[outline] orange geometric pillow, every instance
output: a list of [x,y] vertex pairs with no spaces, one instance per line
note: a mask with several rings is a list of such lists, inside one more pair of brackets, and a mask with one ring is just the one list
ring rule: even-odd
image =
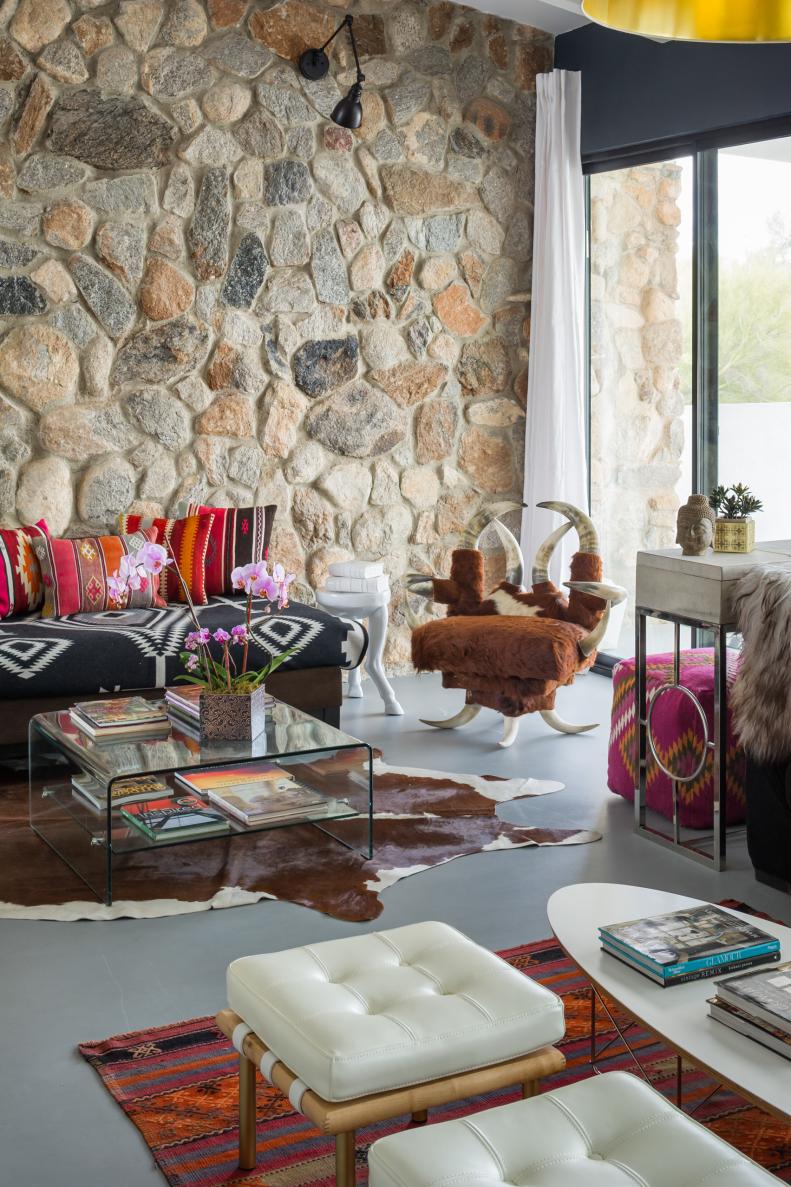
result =
[[[208,546],[214,518],[213,514],[188,516],[184,518],[146,518],[136,515],[121,514],[118,519],[121,532],[154,529],[154,542],[164,545],[170,557],[175,559],[192,601],[196,605],[207,605],[206,576],[205,569]],[[168,603],[186,603],[187,599],[173,564],[162,569],[159,580],[159,596]]]
[[34,525],[18,528],[0,529],[0,619],[38,609],[43,600],[43,590],[40,566],[32,544],[32,538],[49,535],[46,521],[42,519]]
[[[32,540],[40,564],[44,591],[42,618],[103,611],[117,608],[107,587],[107,578],[118,570],[122,557],[136,553],[145,542],[154,542],[155,533],[151,530],[137,532],[131,535],[59,539],[43,536]],[[149,581],[145,590],[130,591],[126,603],[127,608],[147,608],[165,605],[158,595],[156,581]]]

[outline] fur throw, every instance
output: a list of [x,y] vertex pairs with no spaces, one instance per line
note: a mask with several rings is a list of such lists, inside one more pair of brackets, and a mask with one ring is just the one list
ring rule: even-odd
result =
[[743,748],[759,762],[781,762],[791,758],[791,569],[779,566],[756,566],[739,581],[736,593],[737,622],[744,640],[739,671],[734,685],[731,702],[736,729]]

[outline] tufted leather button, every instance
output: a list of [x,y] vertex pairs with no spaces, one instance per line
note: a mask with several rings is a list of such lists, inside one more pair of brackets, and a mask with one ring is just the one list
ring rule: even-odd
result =
[[592,1160],[603,1161],[605,1156],[599,1153],[591,1152],[587,1157]]

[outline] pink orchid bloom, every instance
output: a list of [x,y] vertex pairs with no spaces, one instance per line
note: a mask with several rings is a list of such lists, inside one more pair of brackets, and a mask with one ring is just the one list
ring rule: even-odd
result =
[[271,600],[276,596],[276,586],[274,581],[267,573],[255,579],[252,589],[255,596],[260,597],[265,597]]
[[115,575],[125,592],[129,590],[136,591],[143,588],[142,583],[144,575],[144,571],[137,565],[134,557],[126,555],[121,558],[118,569]]
[[230,641],[231,635],[222,628],[218,628],[213,635],[214,640],[221,643],[226,643]]
[[146,542],[138,551],[135,558],[136,563],[152,575],[158,575],[164,567],[172,562],[163,546],[157,543]]
[[257,588],[268,576],[266,562],[262,561],[235,568],[231,575],[233,587],[237,589],[243,589],[245,593],[260,596]]
[[107,579],[107,589],[112,599],[117,605],[121,605],[125,599],[126,595],[126,588],[116,576],[109,576]]

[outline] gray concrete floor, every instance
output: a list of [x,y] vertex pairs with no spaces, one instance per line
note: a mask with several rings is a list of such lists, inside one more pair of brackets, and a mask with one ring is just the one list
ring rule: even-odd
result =
[[0,1187],[143,1187],[163,1181],[141,1139],[76,1052],[77,1042],[214,1012],[224,1001],[224,968],[233,957],[432,918],[448,921],[493,950],[548,935],[545,904],[555,888],[583,881],[615,881],[667,889],[708,899],[739,898],[791,924],[791,900],[755,882],[743,843],[732,846],[728,870],[719,875],[636,837],[631,833],[631,807],[606,789],[606,755],[611,683],[589,674],[562,695],[561,712],[572,721],[601,721],[600,730],[578,737],[561,737],[533,718],[524,719],[517,744],[509,752],[497,749],[498,718],[487,711],[461,732],[435,732],[419,724],[418,716],[446,716],[461,704],[461,694],[442,691],[436,677],[405,678],[394,682],[407,714],[387,719],[368,680],[365,700],[345,702],[343,728],[382,748],[389,762],[456,772],[555,778],[567,784],[564,792],[506,807],[510,819],[599,829],[601,842],[578,847],[521,850],[468,857],[406,880],[384,893],[384,914],[367,926],[341,923],[304,908],[274,902],[162,920],[67,923],[0,921]]

